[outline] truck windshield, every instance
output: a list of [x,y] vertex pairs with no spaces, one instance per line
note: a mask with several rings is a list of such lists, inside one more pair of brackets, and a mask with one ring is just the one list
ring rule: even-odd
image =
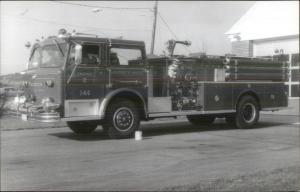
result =
[[62,66],[65,60],[67,49],[67,45],[65,44],[58,44],[56,45],[47,45],[43,47],[42,52],[42,56],[41,60],[40,67],[58,67]]

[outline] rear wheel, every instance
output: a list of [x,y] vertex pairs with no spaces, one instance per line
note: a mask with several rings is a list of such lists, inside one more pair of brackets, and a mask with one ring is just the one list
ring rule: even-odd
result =
[[235,123],[236,127],[245,129],[253,127],[258,121],[259,119],[259,105],[257,101],[254,97],[248,95],[243,97],[242,97],[238,104],[237,108],[237,112],[235,116]]
[[208,125],[213,123],[215,119],[215,116],[211,115],[188,115],[187,118],[191,124],[192,123],[194,125]]
[[128,100],[118,100],[116,101],[115,101],[108,107],[104,122],[103,123],[103,128],[107,133],[110,138],[114,139],[118,139],[127,138],[131,137],[138,128],[139,128],[140,124],[140,119],[137,108],[136,107],[133,102],[132,102]]
[[92,132],[97,128],[98,124],[98,122],[96,121],[73,121],[71,122],[67,122],[68,127],[74,132],[78,134],[87,134]]

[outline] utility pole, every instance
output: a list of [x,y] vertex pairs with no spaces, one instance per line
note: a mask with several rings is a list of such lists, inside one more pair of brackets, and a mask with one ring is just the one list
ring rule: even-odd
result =
[[155,39],[156,27],[157,17],[158,1],[156,0],[154,8],[154,18],[153,22],[152,37],[151,48],[151,52],[149,53],[154,54],[154,49]]

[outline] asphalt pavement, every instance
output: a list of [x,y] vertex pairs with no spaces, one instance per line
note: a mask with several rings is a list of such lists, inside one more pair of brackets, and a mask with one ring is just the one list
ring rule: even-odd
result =
[[152,121],[142,124],[143,141],[135,141],[134,139],[110,140],[102,134],[101,126],[95,133],[89,135],[75,135],[67,127],[35,129],[5,129],[6,124],[2,124],[3,128],[1,132],[1,190],[132,190],[161,190],[174,186],[192,184],[201,181],[210,181],[222,177],[231,177],[254,173],[260,171],[271,171],[275,169],[299,165],[299,116],[262,115],[260,122],[254,129],[241,130],[233,128],[227,125],[224,120],[220,119],[211,126],[202,126],[196,127],[189,124],[185,119],[158,121]]

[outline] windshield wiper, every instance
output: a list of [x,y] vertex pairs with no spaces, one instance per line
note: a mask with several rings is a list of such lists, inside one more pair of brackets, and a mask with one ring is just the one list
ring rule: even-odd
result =
[[64,58],[64,54],[60,46],[56,40],[54,38],[53,40],[55,43],[57,47],[60,51],[60,52]]

